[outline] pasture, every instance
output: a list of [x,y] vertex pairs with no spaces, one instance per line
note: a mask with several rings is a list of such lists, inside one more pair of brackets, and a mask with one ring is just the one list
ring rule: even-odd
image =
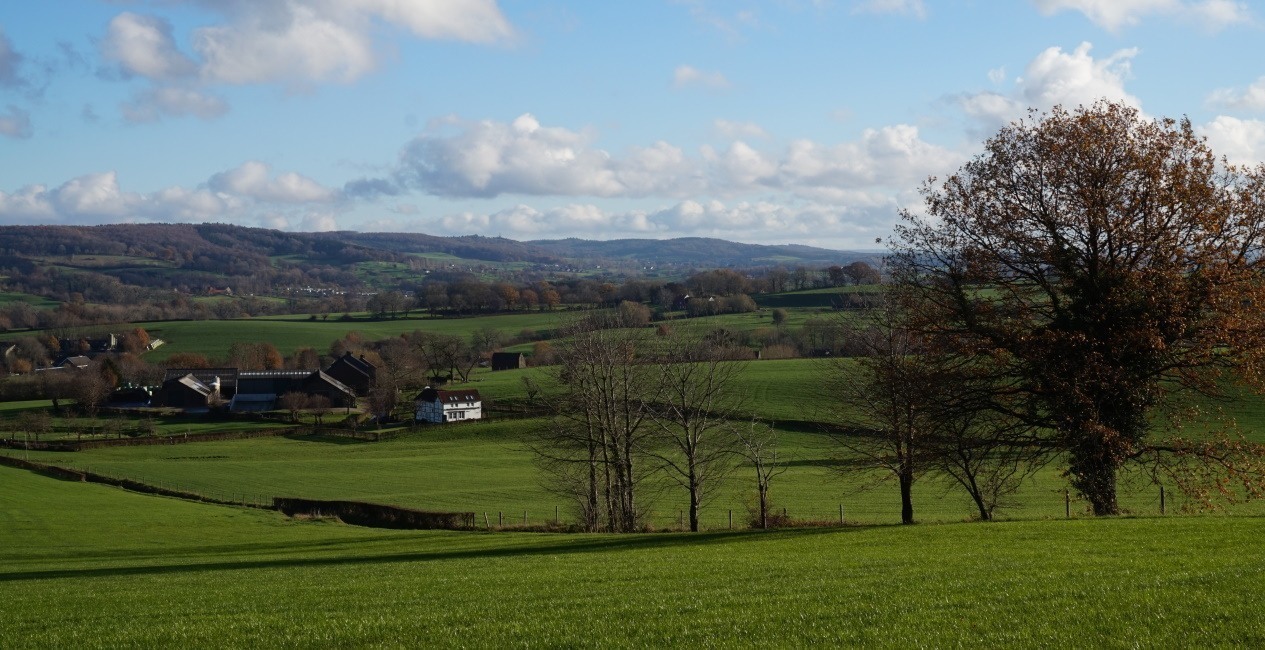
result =
[[696,534],[587,535],[370,530],[322,520],[290,520],[272,512],[188,503],[91,484],[63,482],[0,466],[0,602],[0,646],[111,648],[128,646],[279,647],[398,645],[503,647],[511,645],[634,647],[674,645],[1120,647],[1258,647],[1265,643],[1265,626],[1256,610],[1265,580],[1265,553],[1259,543],[1262,519],[1208,517],[1043,521]]

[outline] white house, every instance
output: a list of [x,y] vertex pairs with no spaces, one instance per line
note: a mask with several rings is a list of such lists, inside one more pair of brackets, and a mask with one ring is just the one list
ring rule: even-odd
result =
[[482,415],[482,401],[477,389],[440,390],[426,386],[415,398],[415,421],[422,422],[441,423],[480,419]]

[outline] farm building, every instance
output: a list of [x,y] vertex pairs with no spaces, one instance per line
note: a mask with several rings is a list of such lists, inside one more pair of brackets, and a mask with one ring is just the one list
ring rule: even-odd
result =
[[441,390],[426,386],[415,398],[415,421],[437,423],[481,419],[482,415],[482,401],[479,392],[474,389]]
[[321,370],[277,371],[240,371],[236,368],[215,368],[193,369],[168,369],[162,388],[154,394],[152,405],[189,409],[206,408],[210,402],[223,400],[232,411],[262,411],[275,409],[278,398],[288,392],[298,392],[310,395],[320,395],[329,399],[331,406],[342,407],[355,405],[356,394],[351,388]]
[[373,386],[376,379],[376,366],[365,360],[363,356],[357,357],[347,352],[328,366],[324,372],[329,376],[349,387],[359,396],[366,395]]
[[312,396],[325,396],[333,407],[346,407],[355,404],[355,394],[352,389],[321,370],[299,370],[295,371],[241,371],[238,375],[236,392],[230,403],[230,411],[263,411],[275,409],[277,400],[286,393],[297,392]]
[[214,402],[220,398],[220,384],[217,380],[211,383],[204,382],[193,374],[189,373],[182,376],[170,378],[164,381],[161,387],[154,394],[151,404],[155,406],[162,406],[195,411],[209,408]]
[[525,368],[527,367],[525,354],[519,353],[513,353],[497,352],[492,354],[490,366],[493,371]]

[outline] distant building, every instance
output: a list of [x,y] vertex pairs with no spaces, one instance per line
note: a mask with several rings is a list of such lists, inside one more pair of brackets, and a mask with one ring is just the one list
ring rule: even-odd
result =
[[526,357],[523,353],[513,353],[497,352],[492,354],[491,361],[491,370],[495,371],[527,368]]
[[415,421],[420,422],[443,423],[459,421],[481,419],[482,415],[482,400],[477,389],[440,390],[428,386],[415,397]]
[[157,406],[183,409],[189,411],[206,410],[220,399],[218,382],[211,384],[205,383],[192,374],[186,375],[165,380],[159,390],[154,394],[151,404]]
[[365,360],[363,356],[357,357],[347,352],[342,356],[338,358],[325,369],[326,374],[352,389],[356,395],[361,396],[367,395],[376,382],[376,366]]
[[230,410],[235,412],[248,411],[263,411],[276,409],[277,400],[284,394],[294,392],[327,398],[333,407],[349,407],[355,403],[356,395],[352,389],[321,370],[301,370],[297,371],[242,371],[238,373],[236,393],[230,401]]

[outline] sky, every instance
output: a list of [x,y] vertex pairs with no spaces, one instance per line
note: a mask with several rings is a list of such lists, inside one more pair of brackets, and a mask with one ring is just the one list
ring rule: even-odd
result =
[[1265,2],[1220,0],[646,0],[556,2],[545,0],[8,0],[0,3],[0,224],[226,223],[293,231],[343,230],[498,236],[516,239],[717,237],[751,243],[796,243],[843,249],[876,249],[905,210],[921,211],[920,187],[930,176],[943,177],[980,152],[982,141],[1032,109],[1072,108],[1104,98],[1133,105],[1149,117],[1188,117],[1216,153],[1244,166],[1265,161]]

